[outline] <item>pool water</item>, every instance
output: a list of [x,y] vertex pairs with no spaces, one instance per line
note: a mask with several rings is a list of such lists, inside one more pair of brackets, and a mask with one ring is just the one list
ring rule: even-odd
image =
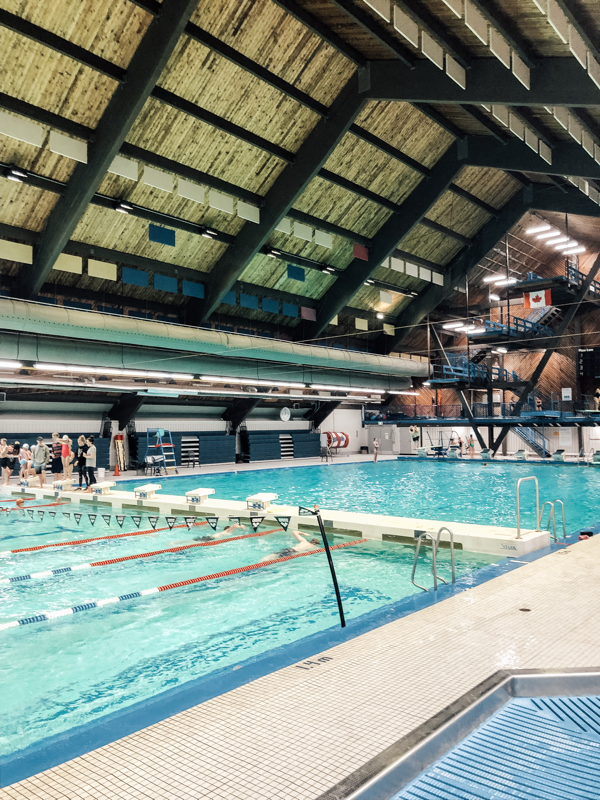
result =
[[[311,506],[317,502],[322,508],[418,518],[477,523],[511,527],[516,527],[515,495],[518,478],[534,475],[539,481],[540,501],[560,499],[565,503],[567,530],[573,531],[600,521],[600,468],[557,464],[522,464],[471,462],[394,461],[342,464],[206,474],[200,476],[160,478],[164,493],[182,494],[201,485],[215,490],[215,497],[232,500],[245,500],[247,496],[259,492],[273,492],[279,495],[278,503]],[[522,526],[535,528],[535,491],[533,481],[521,487]],[[131,490],[144,481],[140,479],[119,484],[120,488]]]
[[[2,720],[1,753],[7,755],[52,736],[154,696],[159,693],[339,624],[335,599],[325,555],[316,554],[253,572],[235,575],[1,632],[0,668],[3,690],[0,701]],[[0,585],[1,622],[16,619],[255,563],[266,555],[295,543],[290,535],[281,531],[264,536],[54,576]],[[396,544],[369,542],[333,551],[346,616],[349,620],[415,593],[410,576],[415,548]],[[208,532],[204,525],[189,532],[186,527],[127,538],[0,557],[0,576],[8,577],[168,548]],[[137,530],[128,514],[121,531],[113,518],[109,530],[99,514],[93,527],[88,519],[89,507],[65,505],[56,509],[56,518],[9,514],[1,520],[0,551]],[[475,570],[494,561],[494,557],[458,551],[456,576],[472,582]],[[416,579],[431,585],[430,553],[425,552]],[[449,579],[449,551],[439,553],[439,573]],[[61,514],[82,510],[80,525]],[[266,520],[261,531],[277,527]],[[331,537],[333,545],[349,539]],[[140,529],[151,528],[144,517]]]

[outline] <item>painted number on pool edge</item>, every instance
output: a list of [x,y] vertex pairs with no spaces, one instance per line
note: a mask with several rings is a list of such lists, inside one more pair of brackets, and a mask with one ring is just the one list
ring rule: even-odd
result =
[[298,668],[307,670],[311,669],[315,666],[322,665],[323,662],[327,662],[333,660],[332,657],[322,657],[314,661],[309,660],[299,664],[293,665]]

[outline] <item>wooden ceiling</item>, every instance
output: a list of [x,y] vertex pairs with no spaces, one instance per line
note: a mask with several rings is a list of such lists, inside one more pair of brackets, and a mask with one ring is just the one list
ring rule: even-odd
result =
[[[234,320],[305,340],[332,337],[366,341],[383,352],[398,344],[397,337],[381,334],[382,322],[401,328],[451,295],[456,276],[475,269],[502,234],[541,198],[547,218],[569,212],[573,229],[591,248],[598,247],[598,206],[536,157],[531,170],[532,151],[500,121],[492,103],[499,102],[490,86],[489,110],[471,100],[456,103],[449,88],[447,103],[369,99],[369,62],[413,63],[415,75],[430,65],[423,54],[363,0],[213,0],[193,5],[182,0],[115,0],[109,7],[97,0],[59,0],[43,6],[33,0],[0,0],[0,45],[5,65],[0,74],[0,110],[11,117],[33,121],[45,130],[41,148],[0,133],[1,191],[0,238],[35,244],[33,266],[0,260],[4,291],[26,297],[88,297],[94,308],[109,300],[142,304],[153,314],[187,314],[186,321],[212,325]],[[588,153],[558,121],[533,78],[529,102],[507,102],[514,114],[559,156],[596,191],[595,170],[600,162],[600,92],[581,67],[580,80],[598,93],[599,103],[566,109],[588,135]],[[572,68],[576,58],[532,0],[496,0],[477,4],[535,72],[551,62],[556,70]],[[88,276],[69,274],[51,268],[59,251],[72,252],[76,242],[95,258],[137,267],[153,274],[196,276],[205,286],[205,301]],[[407,13],[460,63],[468,64],[467,79],[495,60],[491,52],[442,0],[389,2]],[[162,52],[164,62],[156,82],[139,88],[140,108],[121,138],[108,124],[123,91],[132,91],[141,43],[168,26],[168,13],[178,14],[181,31]],[[204,203],[96,168],[108,152],[120,152],[127,158],[157,169],[207,188]],[[558,0],[575,32],[583,29],[590,57],[600,57],[600,8],[589,0]],[[241,282],[254,295],[316,309],[317,322],[221,302]],[[398,249],[417,264],[445,275],[443,287],[379,265]],[[209,188],[261,208],[259,225],[211,206],[207,200]],[[87,165],[50,151],[50,133],[56,131],[89,144]],[[285,216],[333,235],[331,248],[274,229]],[[176,230],[175,248],[148,240],[148,221]],[[325,141],[339,121],[344,96],[353,91],[357,107],[328,145]],[[482,143],[490,166],[469,164],[471,145]],[[79,186],[91,199],[74,217],[68,210]],[[304,282],[288,277],[287,263],[306,265]],[[355,258],[353,244],[367,245],[368,261]],[[7,180],[8,169],[17,167],[25,173],[21,182]],[[368,319],[369,332],[356,330],[354,316]],[[429,83],[451,84],[441,69]],[[133,213],[117,213],[118,201],[131,203]],[[392,303],[381,303],[381,291],[392,290]],[[283,257],[268,258],[266,248],[281,250]],[[216,239],[201,235],[208,228],[217,231]],[[337,312],[338,326],[327,325]]]

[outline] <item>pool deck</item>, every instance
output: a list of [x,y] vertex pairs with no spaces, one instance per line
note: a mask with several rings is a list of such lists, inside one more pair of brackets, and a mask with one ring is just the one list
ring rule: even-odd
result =
[[348,796],[342,784],[361,766],[407,736],[496,671],[506,668],[555,669],[595,667],[600,666],[600,539],[599,535],[520,566],[491,580],[325,650],[307,660],[276,671],[92,751],[0,790],[0,800],[177,800],[205,798],[212,800],[329,800]]
[[[455,545],[460,549],[499,556],[508,555],[519,557],[548,546],[550,542],[550,531],[522,530],[519,539],[515,528],[428,519],[399,517],[366,513],[321,509],[322,518],[327,532],[336,533],[353,537],[396,542],[402,544],[414,544],[417,537],[424,532],[436,537],[440,528],[448,526],[454,536]],[[98,508],[106,512],[110,509],[124,509],[182,517],[187,515],[216,516],[225,520],[230,516],[238,516],[249,523],[251,516],[260,516],[275,521],[276,516],[290,516],[290,529],[317,530],[318,523],[314,517],[299,515],[298,507],[273,504],[265,511],[249,511],[245,502],[220,499],[209,496],[207,501],[201,504],[190,504],[184,496],[166,494],[161,490],[152,499],[137,500],[134,492],[119,490],[118,485],[107,494],[98,497],[78,491],[55,491],[50,484],[42,489],[11,486],[11,495],[24,494],[40,499],[61,500]],[[441,541],[446,545],[451,539],[447,528],[441,535]],[[257,473],[256,491],[260,491],[260,474]],[[210,475],[200,482],[210,485]],[[139,485],[149,482],[140,477]],[[163,479],[164,489],[169,483]],[[157,478],[154,482],[159,483],[161,479]]]

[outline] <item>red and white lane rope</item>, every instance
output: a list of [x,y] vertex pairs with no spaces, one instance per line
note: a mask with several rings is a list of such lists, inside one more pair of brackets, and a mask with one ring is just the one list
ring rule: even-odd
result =
[[[295,554],[249,565],[231,569],[170,584],[130,593],[97,601],[93,601],[65,609],[47,612],[30,617],[6,623],[0,625],[0,631],[6,629],[54,619],[65,616],[131,599],[158,593],[195,584],[256,570],[302,557],[315,555],[326,551],[323,547],[318,549]],[[331,546],[330,551],[351,546],[366,542],[366,538],[347,542]]]
[[169,553],[176,553],[194,548],[214,546],[234,541],[263,536],[274,533],[283,531],[281,527],[271,530],[240,535],[232,537],[182,545],[150,552],[119,557],[111,559],[49,570],[0,579],[0,584],[6,584],[20,582],[30,579],[36,579],[49,577],[70,572],[111,565],[131,560],[136,560]]
[[[187,527],[187,524],[181,524],[171,527],[165,527],[141,531],[136,530],[132,532],[102,536],[65,542],[51,543],[27,548],[23,548],[12,550],[0,551],[0,556],[6,556],[10,554],[27,553],[38,551],[50,548],[79,545],[104,540],[110,540],[151,534],[168,530]],[[192,523],[192,526],[198,526],[208,524],[204,520],[200,522]]]

